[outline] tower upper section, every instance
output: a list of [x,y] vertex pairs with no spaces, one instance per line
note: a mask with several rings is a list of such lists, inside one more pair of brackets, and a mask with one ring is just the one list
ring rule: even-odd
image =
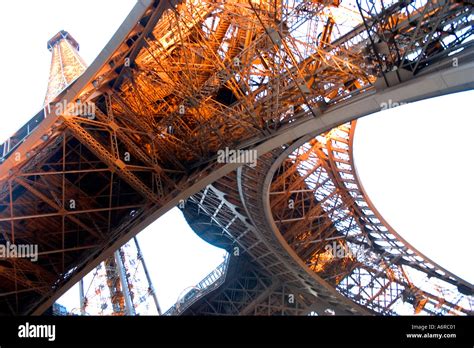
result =
[[47,46],[52,53],[52,57],[48,85],[44,103],[46,104],[59,94],[59,93],[84,72],[86,68],[86,64],[79,54],[79,44],[67,31],[61,30],[48,41]]

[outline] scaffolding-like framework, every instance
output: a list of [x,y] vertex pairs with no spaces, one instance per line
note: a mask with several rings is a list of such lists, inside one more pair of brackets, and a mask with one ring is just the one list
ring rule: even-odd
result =
[[[261,313],[258,300],[273,299],[272,290],[301,299],[301,311],[342,314],[397,313],[400,300],[430,314],[471,314],[473,285],[442,269],[400,238],[373,207],[358,180],[351,153],[353,126],[339,126],[377,110],[391,97],[400,103],[473,88],[472,39],[473,7],[471,1],[367,1],[307,1],[258,0],[138,2],[121,28],[94,63],[77,80],[50,80],[50,89],[44,109],[0,147],[0,226],[2,242],[38,244],[41,253],[36,264],[19,258],[0,262],[0,313],[39,314],[65,291],[155,219],[188,197],[185,213],[196,230],[220,246],[239,247],[254,269],[227,278],[213,294],[225,293],[236,278],[243,287],[238,305],[218,307],[232,312],[246,307],[248,312]],[[218,151],[226,148],[259,153],[256,167],[218,159]],[[331,239],[350,256],[336,259],[321,251]],[[244,288],[258,278],[271,280],[258,282],[268,297]],[[60,33],[65,51],[78,46],[71,37]],[[187,308],[191,312],[214,295],[210,294]],[[199,222],[208,220],[216,230],[203,229]],[[284,307],[267,307],[267,312],[285,313]],[[429,290],[418,279],[433,278]],[[53,61],[52,72],[62,67]],[[408,269],[422,273],[414,277]],[[356,251],[369,248],[362,256]],[[293,225],[283,222],[295,218]]]

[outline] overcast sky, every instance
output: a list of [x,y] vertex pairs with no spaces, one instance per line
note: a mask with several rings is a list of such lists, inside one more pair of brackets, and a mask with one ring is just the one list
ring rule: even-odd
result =
[[[355,146],[357,168],[366,190],[381,213],[398,232],[417,248],[443,266],[472,282],[474,278],[472,267],[473,226],[471,222],[474,188],[471,183],[473,164],[473,123],[472,103],[474,92],[407,105],[368,117],[359,122]],[[46,42],[61,29],[68,30],[81,46],[80,54],[89,65],[111,37],[135,4],[135,0],[51,0],[45,1],[26,0],[22,1],[5,1],[0,3],[0,28],[3,50],[0,56],[1,75],[0,94],[2,108],[0,138],[1,143],[41,109],[47,85],[51,56],[46,47]],[[198,282],[222,261],[223,252],[204,242],[193,233],[184,221],[179,211],[174,210],[147,228],[139,237],[153,280],[161,306],[165,310],[175,302],[182,290]],[[63,303],[69,304],[79,298],[75,287]]]

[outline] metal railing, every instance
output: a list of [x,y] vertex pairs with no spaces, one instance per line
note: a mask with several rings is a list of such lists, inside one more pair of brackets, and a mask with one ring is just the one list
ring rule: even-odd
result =
[[46,119],[47,115],[47,110],[49,114],[56,103],[54,103],[55,99],[64,93],[68,88],[74,84],[81,75],[74,79],[62,90],[47,104],[35,115],[14,134],[4,141],[0,146],[0,164],[4,162],[14,151],[17,148],[27,139],[29,135],[35,131],[42,122]]
[[12,136],[7,139],[3,144],[0,144],[0,163],[4,162],[5,159],[31,134],[39,125],[44,119],[44,110],[42,110],[32,118],[24,125]]
[[216,289],[225,282],[226,277],[229,263],[231,258],[230,254],[226,254],[224,261],[215,269],[202,280],[194,287],[188,292],[176,303],[172,307],[166,311],[163,315],[168,316],[175,316],[181,314],[194,303],[201,298]]

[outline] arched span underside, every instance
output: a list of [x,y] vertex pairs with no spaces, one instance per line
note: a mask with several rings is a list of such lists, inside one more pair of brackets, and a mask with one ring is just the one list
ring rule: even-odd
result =
[[408,313],[405,303],[413,306],[414,312],[437,315],[444,314],[472,314],[474,303],[474,286],[444,269],[422,254],[396,233],[375,208],[363,190],[356,172],[353,157],[353,138],[355,127],[355,122],[338,127],[309,141],[300,141],[287,148],[269,168],[261,168],[266,174],[262,198],[265,210],[264,215],[276,236],[285,246],[293,257],[298,257],[309,268],[335,287],[338,291],[354,301],[377,312],[385,314]]
[[[241,168],[209,185],[205,189],[189,198],[184,209],[184,213],[190,225],[197,234],[210,243],[225,248],[231,255],[231,264],[241,265],[232,269],[227,276],[226,283],[222,284],[220,289],[191,307],[185,314],[204,314],[227,315],[254,314],[307,314],[313,311],[322,314],[328,309],[339,315],[366,314],[371,313],[337,293],[330,285],[291,258],[279,242],[272,237],[273,233],[269,226],[262,218],[263,207],[258,182],[254,171],[246,171]],[[268,167],[277,158],[272,152],[257,161],[260,165],[265,162]],[[266,301],[274,297],[281,298],[278,302],[265,304]],[[290,293],[296,298],[292,304],[287,300]],[[222,308],[222,311],[212,310],[212,308]],[[250,279],[259,281],[249,283]],[[280,295],[275,296],[274,290]]]
[[[39,245],[40,259],[35,263],[20,258],[1,261],[0,312],[10,314],[39,314],[71,286],[124,243],[178,203],[237,169],[241,164],[218,162],[218,151],[227,148],[256,150],[262,163],[267,155],[274,160],[278,151],[303,137],[308,140],[336,126],[380,110],[382,102],[407,102],[473,88],[472,7],[468,2],[446,1],[354,1],[352,10],[337,1],[149,1],[141,0],[93,64],[29,123],[2,145],[0,171],[0,226],[3,240]],[[309,290],[327,297],[344,312],[370,312],[342,295],[315,273],[304,268],[298,271]],[[95,119],[59,111],[56,103],[64,101],[94,104],[96,110]],[[281,265],[287,268],[299,262],[293,258],[281,253]],[[262,230],[251,208],[246,214],[251,224]],[[286,252],[275,242],[265,241],[261,242]],[[258,203],[246,196],[243,207]],[[254,254],[263,260],[267,255]]]
[[[417,313],[437,315],[444,314],[472,314],[472,285],[455,276],[424,256],[404,240],[383,220],[362,189],[353,164],[352,145],[355,122],[338,127],[310,142],[301,139],[285,149],[277,149],[259,158],[256,168],[246,166],[208,186],[205,190],[191,197],[184,210],[191,227],[206,241],[224,248],[232,255],[236,247],[243,252],[236,257],[245,269],[247,257],[254,263],[252,272],[232,270],[221,288],[192,306],[185,314],[227,315],[250,314],[262,315],[277,314],[361,314],[378,313],[387,315]],[[294,304],[288,302],[288,298],[297,294],[297,299]],[[355,302],[351,306],[344,297]]]

